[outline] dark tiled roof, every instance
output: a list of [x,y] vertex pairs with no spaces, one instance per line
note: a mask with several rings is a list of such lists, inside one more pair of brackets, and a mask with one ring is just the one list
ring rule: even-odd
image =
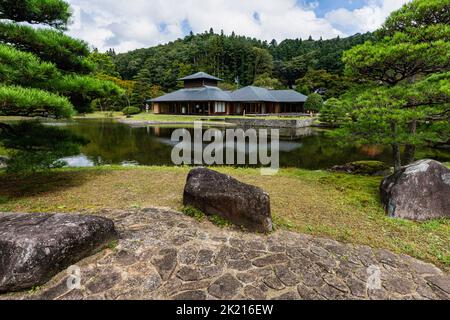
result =
[[278,101],[276,102],[283,102],[287,103],[292,102],[294,103],[299,102],[305,102],[309,98],[308,97],[296,91],[292,90],[269,90],[270,94]]
[[277,102],[276,98],[272,95],[271,95],[269,90],[263,88],[252,86],[248,86],[233,92],[231,94],[233,101],[240,102],[258,102],[262,101],[267,102]]
[[182,89],[152,100],[152,102],[163,102],[202,101],[210,101],[233,102],[270,102],[293,103],[297,103],[306,102],[307,98],[308,97],[293,90],[270,90],[263,88],[252,86],[245,87],[233,92],[220,90],[220,88],[208,86],[204,86],[199,88],[186,89]]
[[224,102],[233,101],[229,92],[223,91],[220,88],[207,86],[205,86],[198,88],[182,89],[157,98],[150,100],[153,102],[172,102],[191,101],[219,101]]
[[204,72],[199,72],[192,75],[182,78],[178,79],[181,81],[189,80],[202,79],[207,79],[219,81],[223,81],[222,79],[215,77]]
[[248,86],[243,88],[236,91],[231,94],[234,101],[239,102],[276,102],[293,103],[306,102],[307,97],[293,90],[269,90],[264,88],[252,86]]

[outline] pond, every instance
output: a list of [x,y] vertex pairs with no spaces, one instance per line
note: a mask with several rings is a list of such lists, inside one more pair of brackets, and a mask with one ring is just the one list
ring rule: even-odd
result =
[[[82,154],[77,156],[65,159],[71,167],[84,167],[102,165],[172,165],[171,154],[173,147],[177,142],[171,141],[172,132],[181,127],[157,126],[131,126],[104,119],[106,120],[80,120],[55,124],[64,127],[89,139],[90,143],[82,148]],[[325,169],[336,165],[359,160],[378,160],[391,163],[391,155],[390,148],[377,146],[351,147],[339,147],[336,142],[325,135],[325,129],[305,128],[303,129],[280,129],[280,167],[293,167],[309,169]],[[419,150],[417,154],[418,158],[431,158],[441,161],[450,161],[450,150],[426,148]],[[188,130],[193,131],[192,127],[187,126]],[[217,128],[222,131],[226,128]]]

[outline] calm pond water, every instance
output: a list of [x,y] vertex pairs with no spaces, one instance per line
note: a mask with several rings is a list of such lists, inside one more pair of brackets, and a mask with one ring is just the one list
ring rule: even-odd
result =
[[[82,155],[65,159],[71,167],[80,167],[115,164],[126,165],[172,165],[171,154],[173,147],[177,142],[171,142],[172,131],[180,127],[137,126],[133,127],[128,125],[118,123],[106,120],[82,120],[55,124],[64,127],[89,139],[90,143],[82,148]],[[378,160],[390,163],[391,157],[390,149],[376,146],[354,147],[338,147],[335,141],[325,136],[325,130],[310,128],[302,129],[281,129],[280,154],[280,167],[295,167],[309,169],[322,169],[329,168],[335,165],[360,160]],[[450,161],[450,150],[430,149],[423,149],[418,152],[418,158],[431,158],[441,161]],[[192,128],[186,127],[193,132]],[[225,130],[223,127],[218,130]]]

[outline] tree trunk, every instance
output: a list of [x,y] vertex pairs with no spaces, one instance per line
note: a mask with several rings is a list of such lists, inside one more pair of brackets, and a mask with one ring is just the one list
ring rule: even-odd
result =
[[[415,157],[416,146],[415,145],[407,144],[405,147],[405,164],[409,164],[413,162]],[[417,121],[415,120],[409,124],[409,127],[411,135],[415,135],[416,133],[417,125]]]
[[401,155],[400,148],[398,144],[392,144],[393,157],[394,165],[394,172],[396,172],[400,171],[402,166],[401,161]]
[[415,156],[416,146],[414,145],[409,145],[409,144],[405,146],[405,152],[404,150],[405,158],[405,164],[409,164],[415,161]]
[[[394,172],[397,172],[401,170],[401,156],[400,147],[398,143],[394,142],[393,144],[392,142],[393,159],[394,165]],[[391,128],[392,136],[395,138],[397,135],[397,126],[395,122],[392,122],[391,124]]]

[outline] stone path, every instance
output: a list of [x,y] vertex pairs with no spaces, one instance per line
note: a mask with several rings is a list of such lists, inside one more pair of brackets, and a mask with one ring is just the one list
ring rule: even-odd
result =
[[[279,231],[269,236],[257,235],[216,227],[208,222],[201,222],[169,210],[152,208],[132,211],[103,211],[98,214],[114,219],[122,238],[114,249],[107,249],[77,264],[81,270],[81,288],[71,290],[67,288],[67,273],[63,272],[42,288],[31,292],[0,296],[0,299],[225,299],[450,299],[450,276],[434,266],[403,255],[397,255],[385,250],[372,249],[366,246],[347,245],[334,241],[283,231]],[[382,286],[377,289],[367,290],[367,283]],[[380,271],[380,284],[373,277]]]

